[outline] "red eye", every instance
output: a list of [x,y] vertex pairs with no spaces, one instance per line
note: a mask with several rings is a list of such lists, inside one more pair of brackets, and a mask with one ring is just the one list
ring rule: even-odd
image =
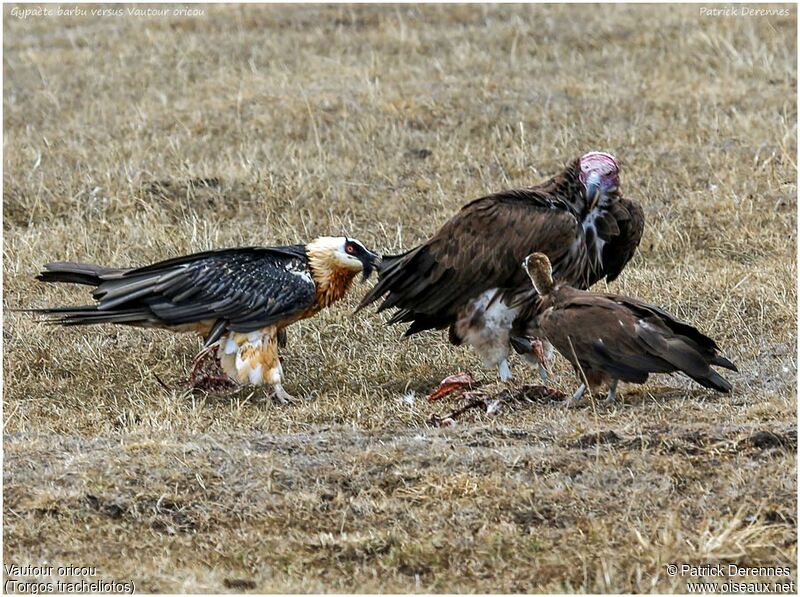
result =
[[354,251],[354,246],[351,244],[347,244],[345,247],[345,249],[348,254],[352,254]]

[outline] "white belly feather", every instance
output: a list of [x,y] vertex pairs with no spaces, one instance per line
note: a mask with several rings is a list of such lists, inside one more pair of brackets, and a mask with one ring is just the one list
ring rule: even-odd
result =
[[462,310],[456,323],[456,332],[464,342],[474,347],[482,359],[484,366],[491,368],[499,366],[507,359],[509,352],[510,329],[520,308],[509,308],[497,294],[499,289],[491,289],[484,292],[471,302]]

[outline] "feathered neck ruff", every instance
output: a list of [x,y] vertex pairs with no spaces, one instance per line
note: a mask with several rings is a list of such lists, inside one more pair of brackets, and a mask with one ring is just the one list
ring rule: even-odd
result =
[[344,297],[350,288],[358,271],[340,265],[337,256],[341,243],[341,239],[330,237],[322,237],[313,241],[306,246],[310,272],[316,285],[316,303],[320,309],[328,306]]

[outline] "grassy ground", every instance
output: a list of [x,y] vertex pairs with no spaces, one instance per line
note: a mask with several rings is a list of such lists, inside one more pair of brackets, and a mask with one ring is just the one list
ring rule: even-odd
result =
[[[193,337],[123,328],[53,329],[6,310],[4,328],[4,564],[96,565],[96,580],[133,580],[141,591],[685,591],[688,576],[669,577],[666,563],[788,566],[796,579],[796,264],[796,8],[784,17],[711,17],[696,7],[575,6],[217,7],[198,17],[16,17],[4,6],[4,307],[82,303],[85,290],[39,285],[31,278],[46,260],[77,259],[117,265],[137,264],[212,247],[304,241],[320,234],[348,233],[380,252],[396,251],[425,239],[464,202],[485,193],[541,180],[589,149],[611,150],[622,162],[624,191],[644,204],[648,222],[640,252],[612,289],[656,302],[708,331],[739,366],[732,395],[715,395],[676,377],[656,377],[644,388],[624,387],[625,404],[609,411],[589,407],[568,412],[555,403],[520,404],[491,416],[473,410],[444,430],[425,422],[453,405],[430,405],[423,398],[443,376],[465,368],[496,384],[468,350],[451,348],[439,332],[404,341],[373,312],[351,316],[362,287],[347,302],[291,329],[285,364],[289,391],[318,399],[282,408],[244,392],[229,398],[165,390],[155,376],[176,387],[199,345]],[[576,383],[563,361],[556,362],[556,386],[568,391]],[[517,384],[535,381],[533,371],[514,361]]]

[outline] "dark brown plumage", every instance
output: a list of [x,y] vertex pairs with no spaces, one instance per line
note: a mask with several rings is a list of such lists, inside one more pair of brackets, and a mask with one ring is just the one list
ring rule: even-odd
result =
[[379,282],[360,304],[362,308],[384,297],[378,310],[397,309],[389,323],[410,323],[406,336],[428,329],[450,328],[450,339],[454,344],[467,343],[473,345],[483,357],[485,366],[500,366],[503,378],[510,338],[517,333],[515,319],[534,303],[535,294],[519,263],[534,250],[545,253],[552,260],[555,277],[577,287],[586,288],[604,277],[614,280],[632,257],[640,241],[644,225],[644,215],[640,205],[619,195],[619,171],[615,159],[607,154],[589,153],[572,161],[562,173],[539,185],[490,195],[469,203],[425,243],[401,255],[385,257],[379,273]]
[[[640,243],[644,229],[645,218],[641,205],[620,195],[615,202],[609,203],[608,210],[611,217],[604,218],[601,227],[608,226],[610,230],[601,232],[601,236],[607,239],[602,248],[601,266],[592,268],[588,278],[588,288],[604,278],[610,283],[618,278],[624,268],[633,257]],[[619,232],[615,233],[618,228]]]
[[727,393],[733,388],[729,382],[712,369],[713,365],[736,371],[735,365],[720,354],[717,344],[694,327],[677,319],[663,310],[633,298],[610,294],[600,294],[573,288],[562,282],[553,283],[550,262],[545,255],[538,253],[525,259],[525,267],[540,297],[537,316],[530,322],[530,333],[545,337],[573,366],[582,383],[569,404],[579,401],[588,383],[591,388],[607,382],[610,386],[608,400],[613,402],[618,381],[645,383],[650,373],[665,373],[682,372],[705,387]]
[[357,241],[340,237],[321,237],[306,245],[237,248],[204,252],[168,260],[144,267],[128,269],[69,262],[47,263],[37,280],[83,284],[96,287],[92,295],[96,303],[84,306],[35,309],[34,312],[56,316],[50,322],[68,326],[109,323],[199,332],[205,339],[205,348],[218,344],[218,355],[224,371],[238,383],[271,384],[280,398],[288,398],[281,386],[282,370],[277,354],[278,345],[285,342],[285,328],[296,321],[310,317],[344,296],[360,271],[366,278],[378,263],[380,257],[368,251]]

